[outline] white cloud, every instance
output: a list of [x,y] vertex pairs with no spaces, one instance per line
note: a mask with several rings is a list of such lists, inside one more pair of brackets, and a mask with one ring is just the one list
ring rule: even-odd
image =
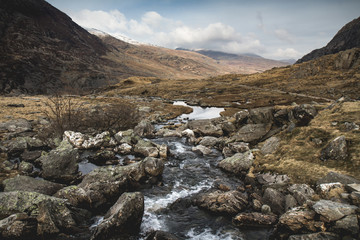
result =
[[274,32],[276,37],[281,40],[288,43],[293,43],[295,42],[294,38],[287,30],[283,29],[276,29]]
[[292,48],[288,48],[284,49],[279,48],[273,53],[271,53],[271,56],[276,59],[297,59],[301,57],[302,55],[301,53],[296,50]]

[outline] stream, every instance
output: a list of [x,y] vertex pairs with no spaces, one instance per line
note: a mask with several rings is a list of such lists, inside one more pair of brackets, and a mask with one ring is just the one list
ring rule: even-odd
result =
[[[223,183],[234,188],[243,184],[240,180],[225,173],[216,167],[218,162],[224,158],[220,152],[214,148],[212,154],[203,156],[192,151],[193,145],[187,143],[186,138],[170,137],[163,137],[150,140],[158,144],[166,144],[170,150],[170,155],[165,165],[161,185],[146,189],[141,190],[145,198],[145,209],[140,232],[136,239],[144,240],[149,232],[159,230],[171,233],[180,239],[209,240],[223,239],[228,240],[257,239],[269,239],[269,232],[265,229],[240,229],[232,225],[231,220],[231,216],[226,217],[215,215],[191,205],[190,197],[200,192],[211,188],[217,183]],[[194,111],[190,114],[184,114],[164,124],[159,124],[156,128],[158,129],[165,125],[189,120],[214,118],[220,116],[220,112],[224,110],[223,108],[209,108],[193,107]],[[90,163],[85,163],[79,166],[84,175],[97,166]],[[94,220],[93,228],[103,219],[100,216]],[[176,102],[173,104],[189,106],[182,102]]]

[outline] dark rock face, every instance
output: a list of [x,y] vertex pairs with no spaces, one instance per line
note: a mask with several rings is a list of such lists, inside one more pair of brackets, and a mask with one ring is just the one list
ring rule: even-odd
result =
[[356,47],[360,47],[360,17],[355,19],[347,24],[342,28],[339,31],[328,44],[324,47],[313,51],[297,61],[296,63],[300,63],[312,60],[313,59],[318,58],[324,55],[332,54],[349,49]]
[[141,224],[142,218],[144,211],[144,199],[143,195],[139,191],[134,193],[123,193],[116,203],[114,204],[106,214],[103,221],[98,225],[91,239],[93,240],[104,239],[108,239],[115,236],[128,233],[128,234],[135,233],[139,230]]
[[101,84],[104,79],[104,73],[95,72],[94,63],[99,62],[99,57],[106,53],[106,48],[99,38],[92,35],[72,21],[70,17],[53,7],[44,0],[2,0],[0,7],[0,67],[2,70],[0,74],[0,92],[9,92],[16,88],[22,91],[33,93],[45,93],[51,89],[64,86],[71,83],[71,87],[93,87]]
[[17,177],[9,179],[7,179],[3,182],[4,186],[4,191],[6,192],[17,191],[25,191],[36,192],[48,195],[50,195],[50,196],[54,194],[59,190],[64,187],[64,185],[40,179],[36,179],[31,177],[25,176],[17,176]]

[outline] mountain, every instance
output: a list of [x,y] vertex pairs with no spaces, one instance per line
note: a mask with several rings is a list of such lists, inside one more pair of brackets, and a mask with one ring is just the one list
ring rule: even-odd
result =
[[41,0],[0,0],[0,92],[9,92],[14,89],[18,89],[22,92],[37,93],[46,93],[65,86],[78,87],[88,86],[89,87],[97,87],[103,85],[105,77],[103,72],[97,68],[102,60],[98,59],[107,52],[106,46],[96,37],[90,34],[85,30],[77,25],[65,14],[53,7],[45,1]]
[[319,49],[314,50],[297,61],[296,63],[300,63],[308,61],[322,56],[337,53],[349,49],[356,47],[360,47],[360,17],[350,22],[340,29],[330,42],[324,47]]
[[[232,73],[245,73],[245,74],[261,72],[270,69],[274,67],[279,67],[286,66],[292,63],[266,59],[258,55],[252,54],[237,54],[227,53],[219,51],[207,50],[193,50],[193,51],[216,60],[219,65],[224,67],[228,69]],[[180,50],[187,51],[192,51],[187,49],[181,48],[177,48]]]

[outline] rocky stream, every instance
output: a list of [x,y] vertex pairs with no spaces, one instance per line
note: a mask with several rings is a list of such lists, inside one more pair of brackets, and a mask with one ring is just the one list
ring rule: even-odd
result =
[[[181,116],[168,122],[153,124],[145,119],[134,129],[119,132],[114,135],[104,132],[91,136],[79,132],[65,131],[63,140],[52,147],[33,136],[31,123],[24,120],[1,123],[0,128],[6,137],[1,146],[2,157],[7,159],[1,163],[6,176],[0,194],[0,235],[2,239],[200,239],[359,239],[359,229],[360,181],[352,177],[332,172],[312,186],[305,184],[293,184],[288,176],[274,173],[258,173],[253,171],[254,153],[268,154],[276,150],[279,141],[274,135],[283,130],[290,131],[296,127],[307,125],[318,112],[312,105],[302,105],[276,111],[271,107],[240,111],[231,118],[220,117],[221,108],[209,108],[193,107],[193,113]],[[324,157],[335,153],[340,156],[344,152],[342,139],[335,139],[324,151]],[[22,175],[11,176],[12,170],[17,170]],[[258,150],[257,143],[266,141],[264,145]],[[184,101],[174,103],[184,105]]]

